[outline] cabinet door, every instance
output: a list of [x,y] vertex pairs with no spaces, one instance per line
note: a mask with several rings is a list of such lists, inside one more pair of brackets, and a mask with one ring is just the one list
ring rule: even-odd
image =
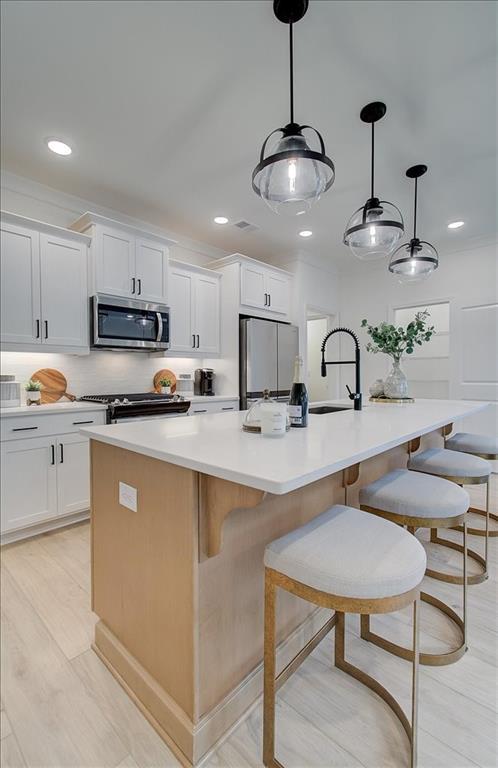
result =
[[58,438],[56,455],[57,469],[57,479],[58,515],[65,515],[89,509],[90,505],[90,473],[89,450],[89,439],[79,434],[67,434]]
[[136,296],[135,259],[135,239],[133,235],[117,229],[96,225],[96,234],[95,272],[97,292],[116,296],[127,297]]
[[264,309],[266,305],[265,300],[267,291],[266,286],[266,270],[262,267],[255,265],[244,263],[241,266],[241,304],[257,308]]
[[42,344],[59,345],[74,347],[88,347],[88,301],[87,278],[87,248],[84,244],[41,233],[40,238],[42,330]]
[[289,279],[286,275],[282,275],[276,272],[268,271],[266,277],[266,292],[269,297],[268,307],[272,312],[288,315],[290,306],[290,283]]
[[34,344],[41,343],[40,286],[40,269],[39,236],[38,232],[2,222],[1,229],[1,336],[3,343]]
[[185,270],[172,268],[170,272],[170,294],[169,298],[170,314],[170,351],[192,352],[195,346],[193,326],[193,312],[194,278],[193,274]]
[[194,331],[196,335],[197,350],[209,354],[216,354],[220,352],[220,293],[219,279],[204,275],[196,275],[195,280],[194,323]]
[[2,443],[1,480],[1,527],[3,532],[32,525],[57,516],[57,488],[55,456],[55,438],[33,438]]
[[157,241],[141,238],[137,238],[135,242],[135,261],[136,295],[145,300],[158,303],[166,303],[167,297],[168,248]]

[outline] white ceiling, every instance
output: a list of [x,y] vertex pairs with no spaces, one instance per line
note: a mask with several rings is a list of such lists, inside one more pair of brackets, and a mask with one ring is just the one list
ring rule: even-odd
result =
[[[430,171],[420,184],[420,235],[434,243],[442,255],[467,238],[495,236],[497,224],[496,175],[496,3],[484,1],[380,2],[311,0],[307,16],[295,27],[296,119],[322,131],[328,153],[336,165],[336,182],[310,214],[290,220],[273,214],[251,190],[251,174],[266,134],[288,121],[287,29],[274,19],[271,0],[93,1],[3,0],[2,5],[2,166],[10,171],[223,248],[278,262],[297,256],[329,258],[342,265],[352,258],[341,243],[345,221],[368,196],[369,130],[359,119],[360,108],[371,100],[385,100],[389,111],[377,130],[377,193],[401,206],[410,235],[412,187],[403,172],[413,163],[426,162]],[[47,151],[43,140],[52,135],[68,141],[76,150],[71,158],[60,158]],[[249,234],[211,223],[220,214],[254,223],[260,230]],[[446,224],[455,219],[466,220],[463,230],[448,232]],[[314,236],[304,241],[296,235],[301,228],[313,229]]]

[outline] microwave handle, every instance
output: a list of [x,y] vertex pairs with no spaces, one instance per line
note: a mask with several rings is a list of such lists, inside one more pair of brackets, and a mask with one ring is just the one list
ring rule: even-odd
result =
[[162,338],[163,328],[163,320],[161,312],[157,312],[156,315],[157,315],[158,329],[158,333],[156,341],[160,342]]

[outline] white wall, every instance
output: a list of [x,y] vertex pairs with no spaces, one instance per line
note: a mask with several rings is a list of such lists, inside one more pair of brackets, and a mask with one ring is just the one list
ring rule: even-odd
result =
[[[364,346],[368,340],[367,333],[359,328],[363,317],[373,324],[391,320],[393,308],[409,304],[418,305],[440,301],[450,301],[450,350],[448,359],[404,359],[403,366],[412,384],[415,396],[437,396],[490,401],[494,404],[481,416],[477,416],[460,427],[497,435],[498,367],[498,345],[496,315],[498,301],[497,282],[497,243],[482,244],[440,255],[440,267],[426,282],[402,285],[388,272],[385,262],[363,263],[352,261],[349,271],[341,275],[340,307],[341,323],[359,332],[362,345],[362,390],[367,395],[369,385],[377,378],[385,378],[390,366],[390,358],[383,355],[373,355],[365,351]],[[342,383],[352,381],[352,371],[341,371]]]

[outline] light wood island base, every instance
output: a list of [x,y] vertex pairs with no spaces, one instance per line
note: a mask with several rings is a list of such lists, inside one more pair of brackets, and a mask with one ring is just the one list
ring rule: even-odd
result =
[[[344,483],[356,479],[356,470],[336,473],[284,495],[274,495],[199,473],[92,439],[92,607],[100,619],[96,627],[94,649],[185,766],[196,765],[235,724],[262,693],[264,571],[263,554],[267,543],[315,517],[335,503],[345,503]],[[281,594],[277,613],[278,669],[282,668],[331,616],[323,609],[317,610],[291,594]],[[348,504],[358,506],[359,484],[371,482],[393,468],[406,467],[407,449],[406,443],[361,463],[359,482],[348,487]],[[138,512],[132,511],[119,504],[120,481],[138,489]],[[440,429],[421,438],[423,447],[443,444]]]

